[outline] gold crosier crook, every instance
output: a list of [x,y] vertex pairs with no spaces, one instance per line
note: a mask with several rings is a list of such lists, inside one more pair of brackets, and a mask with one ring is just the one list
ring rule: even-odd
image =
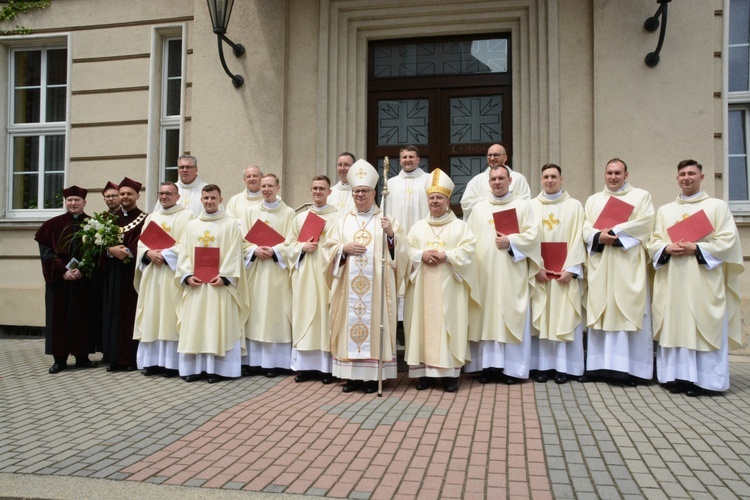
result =
[[[387,233],[383,230],[383,237],[381,257],[381,299],[380,322],[380,331],[378,369],[378,397],[382,397],[383,377],[385,323],[387,307],[386,300],[386,288],[387,284],[386,275],[386,270],[388,246],[388,238]],[[383,178],[382,201],[382,216],[386,218],[387,212],[387,199],[389,194],[387,185],[389,166],[389,158],[385,155],[383,166]]]

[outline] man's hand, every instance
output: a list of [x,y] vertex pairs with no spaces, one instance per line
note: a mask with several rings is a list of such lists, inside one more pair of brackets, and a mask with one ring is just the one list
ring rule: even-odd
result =
[[274,251],[271,247],[263,246],[256,249],[254,253],[255,257],[259,259],[264,260],[272,259],[274,255]]
[[560,275],[557,279],[558,282],[562,284],[566,284],[570,282],[573,278],[573,277],[572,273],[562,270],[564,271],[561,271]]
[[433,249],[427,250],[422,253],[422,262],[428,265],[432,266],[436,266],[443,263],[447,261],[447,257],[444,252]]
[[203,283],[202,281],[194,276],[191,276],[186,279],[186,283],[190,286],[195,287],[202,285]]
[[209,281],[209,285],[214,286],[224,286],[224,282],[221,278],[221,277],[217,275],[217,276],[212,279]]
[[382,217],[381,220],[381,226],[384,231],[389,238],[393,238],[394,234],[394,229],[393,231],[391,220],[386,217]]
[[77,269],[72,269],[66,271],[63,276],[63,280],[74,281],[80,279],[83,277],[82,273]]
[[536,275],[535,277],[537,282],[541,283],[545,283],[549,281],[550,281],[550,277],[546,274],[549,272],[545,269],[541,269]]
[[510,241],[507,235],[505,235],[499,232],[496,232],[497,235],[495,239],[495,242],[498,249],[505,250],[509,248],[510,246]]
[[682,240],[670,244],[666,246],[665,251],[668,255],[679,256],[694,255],[697,249],[697,245],[692,242],[686,242]]
[[613,228],[605,228],[600,232],[599,237],[599,243],[606,245],[613,245],[618,238],[616,235],[608,234]]
[[165,262],[161,251],[159,250],[148,250],[146,253],[147,256],[152,263],[157,265],[161,265]]
[[125,258],[129,257],[128,248],[123,245],[116,245],[118,246],[109,247],[107,250],[111,256],[120,260],[124,260]]
[[349,255],[361,255],[366,253],[367,247],[354,242],[349,242],[344,245],[343,250],[344,254]]
[[308,253],[313,253],[317,250],[318,246],[318,243],[313,241],[313,240],[312,236],[308,241],[303,244],[302,251],[307,254]]

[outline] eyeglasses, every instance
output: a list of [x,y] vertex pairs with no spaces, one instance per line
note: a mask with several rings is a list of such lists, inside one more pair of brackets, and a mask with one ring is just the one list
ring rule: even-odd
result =
[[494,157],[507,156],[507,154],[505,153],[499,154],[501,153],[489,153],[488,152],[487,157]]
[[192,169],[197,167],[194,166],[179,166],[178,165],[177,170],[187,170]]
[[358,190],[354,190],[353,193],[356,196],[361,196],[369,194],[369,193],[375,191],[371,189],[361,190],[362,189]]

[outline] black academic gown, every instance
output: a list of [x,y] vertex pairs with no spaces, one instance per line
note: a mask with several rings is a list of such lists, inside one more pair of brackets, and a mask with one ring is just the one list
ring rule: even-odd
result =
[[46,311],[45,334],[45,354],[66,358],[70,354],[75,356],[86,357],[94,351],[96,328],[92,328],[91,299],[91,281],[86,278],[71,281],[62,279],[72,258],[81,259],[80,239],[73,237],[88,215],[82,214],[74,216],[68,212],[46,221],[35,234],[35,239],[39,245],[43,273],[45,280],[45,301]]
[[[137,341],[133,340],[133,333],[137,300],[137,292],[133,285],[138,240],[145,220],[145,216],[138,224],[123,233],[123,243],[130,251],[133,256],[126,265],[120,259],[105,257],[104,298],[103,339],[103,361],[123,366],[136,367]],[[126,213],[120,209],[117,213],[120,227],[125,227],[138,219],[142,211],[136,208]]]

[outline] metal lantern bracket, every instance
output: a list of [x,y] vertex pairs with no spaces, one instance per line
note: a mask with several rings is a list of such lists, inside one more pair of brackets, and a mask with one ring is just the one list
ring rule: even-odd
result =
[[238,57],[244,54],[245,50],[244,46],[241,44],[236,44],[233,42],[223,34],[217,34],[220,60],[224,70],[230,77],[235,88],[238,88],[242,86],[244,82],[244,77],[238,74],[233,74],[229,69],[226,63],[223,50],[223,42],[225,42],[232,47],[234,56]]
[[[650,67],[656,66],[660,60],[659,54],[662,48],[665,36],[666,28],[667,24],[668,4],[671,0],[657,0],[659,6],[654,16],[648,18],[644,23],[644,28],[651,33],[661,26],[658,43],[655,51],[648,53],[645,58],[645,63]],[[662,16],[662,20],[660,24],[659,17]]]

